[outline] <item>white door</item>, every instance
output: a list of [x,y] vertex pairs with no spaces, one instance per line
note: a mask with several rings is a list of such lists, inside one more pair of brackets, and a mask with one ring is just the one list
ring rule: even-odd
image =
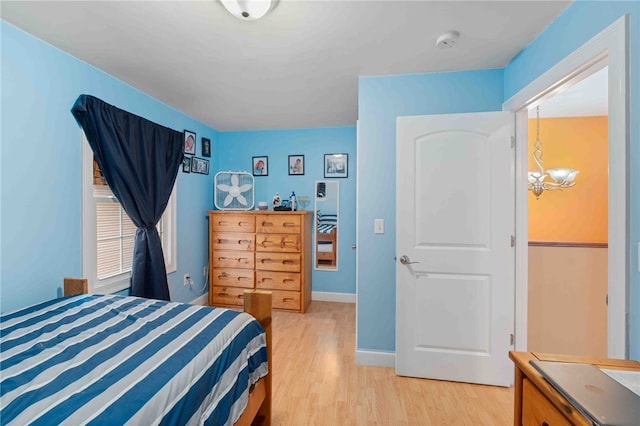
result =
[[507,386],[513,382],[513,366],[508,357],[514,325],[514,250],[511,239],[514,232],[514,150],[511,146],[515,120],[510,112],[483,113],[398,117],[397,122],[397,149],[396,254],[396,370],[398,375]]

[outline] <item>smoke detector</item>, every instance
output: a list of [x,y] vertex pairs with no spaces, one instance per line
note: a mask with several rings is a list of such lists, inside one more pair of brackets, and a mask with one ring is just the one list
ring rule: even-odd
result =
[[448,31],[437,38],[436,44],[439,48],[443,49],[452,48],[456,43],[460,35],[459,31]]

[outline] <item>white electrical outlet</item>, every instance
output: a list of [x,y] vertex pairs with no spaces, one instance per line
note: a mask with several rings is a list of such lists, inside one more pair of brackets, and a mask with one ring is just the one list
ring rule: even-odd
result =
[[186,273],[185,275],[184,273],[184,279],[183,284],[186,286],[191,284],[191,281],[190,274]]
[[207,275],[208,270],[208,266],[204,266],[203,269],[203,276],[206,277]]

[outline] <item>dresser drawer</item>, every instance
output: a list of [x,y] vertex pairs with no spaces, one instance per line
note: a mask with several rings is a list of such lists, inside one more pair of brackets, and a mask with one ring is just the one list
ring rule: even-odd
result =
[[252,252],[234,251],[220,250],[214,252],[211,259],[213,268],[230,268],[253,269],[255,265],[254,258],[254,253]]
[[318,251],[316,254],[318,260],[333,260],[335,256],[336,255],[332,252],[322,252]]
[[250,251],[254,251],[255,239],[255,234],[251,233],[231,233],[217,232],[212,235],[211,245],[213,250],[229,250]]
[[215,232],[221,231],[242,232],[246,232],[250,233],[255,232],[255,216],[248,214],[210,214],[210,222],[211,230]]
[[301,300],[299,292],[277,291],[272,291],[272,304],[273,308],[280,309],[300,310],[300,300]]
[[275,272],[271,271],[262,271],[258,270],[256,273],[256,288],[261,289],[285,290],[292,291],[300,291],[300,273]]
[[522,420],[523,426],[539,426],[543,425],[554,426],[570,426],[571,424],[562,414],[526,377],[523,381],[523,391]]
[[300,254],[287,253],[259,252],[255,252],[255,258],[256,270],[278,271],[285,272],[300,272],[301,268],[301,259]]
[[256,233],[294,233],[299,234],[301,230],[301,216],[283,213],[282,214],[260,215],[256,215]]
[[244,303],[244,288],[228,287],[216,286],[212,286],[211,289],[210,300],[212,305],[227,305],[242,306]]
[[214,286],[229,286],[247,288],[254,288],[254,271],[251,269],[222,269],[214,268],[211,277],[211,281]]
[[300,252],[301,246],[301,236],[298,234],[256,234],[256,251],[285,252]]

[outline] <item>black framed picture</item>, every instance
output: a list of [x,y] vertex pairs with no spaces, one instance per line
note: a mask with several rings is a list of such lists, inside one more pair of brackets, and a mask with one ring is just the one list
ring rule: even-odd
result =
[[268,176],[268,156],[259,156],[257,157],[252,157],[252,168],[254,176]]
[[187,154],[195,155],[196,153],[196,133],[188,130],[184,130],[184,153]]
[[185,173],[190,173],[191,167],[191,157],[184,156],[182,164],[182,171]]
[[348,178],[348,154],[343,153],[341,154],[324,154],[324,178]]
[[201,139],[202,145],[202,156],[205,157],[210,157],[211,155],[211,143],[210,139],[202,137],[204,138]]
[[192,157],[191,160],[191,172],[194,173],[204,174],[208,175],[209,173],[209,160],[207,160],[200,158],[196,157]]
[[289,171],[289,175],[304,175],[304,155],[289,155],[288,157]]

